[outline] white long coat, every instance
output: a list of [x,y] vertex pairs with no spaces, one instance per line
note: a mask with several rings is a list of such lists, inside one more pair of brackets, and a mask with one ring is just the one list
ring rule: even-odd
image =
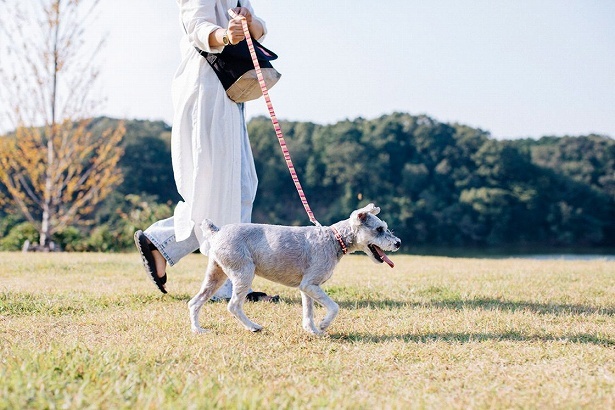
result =
[[[174,78],[172,86],[174,113],[172,132],[172,159],[174,175],[178,190],[183,199],[177,204],[174,214],[176,241],[180,242],[187,239],[194,231],[200,244],[201,252],[207,254],[209,246],[202,233],[201,225],[206,217],[219,226],[231,223],[250,222],[252,206],[256,193],[257,178],[247,133],[242,104],[236,104],[226,96],[224,88],[205,59],[196,51],[195,47],[208,52],[220,53],[224,48],[211,48],[208,41],[210,33],[221,27],[226,28],[230,19],[226,10],[236,7],[237,0],[177,0],[180,10],[180,20],[186,31],[180,43],[182,60]],[[242,0],[241,5],[248,8],[254,16],[250,0]]]

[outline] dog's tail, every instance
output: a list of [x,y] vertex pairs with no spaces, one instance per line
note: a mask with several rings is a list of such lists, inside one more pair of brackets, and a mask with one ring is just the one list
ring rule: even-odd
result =
[[219,231],[219,229],[211,220],[207,219],[201,224],[201,228],[203,232],[206,239],[210,239],[213,235]]

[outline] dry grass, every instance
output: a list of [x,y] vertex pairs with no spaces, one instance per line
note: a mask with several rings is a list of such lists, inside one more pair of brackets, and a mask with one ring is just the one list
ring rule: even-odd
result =
[[615,408],[615,262],[452,259],[395,255],[396,269],[375,265],[363,256],[345,257],[325,289],[343,308],[326,338],[311,337],[302,330],[299,291],[257,279],[255,289],[281,294],[282,304],[248,304],[246,313],[266,329],[255,335],[244,330],[221,303],[209,303],[202,309],[201,324],[213,331],[205,335],[190,334],[186,301],[198,290],[206,259],[193,254],[170,271],[170,295],[162,297],[145,278],[137,254],[34,254],[0,253],[0,408],[499,408]]

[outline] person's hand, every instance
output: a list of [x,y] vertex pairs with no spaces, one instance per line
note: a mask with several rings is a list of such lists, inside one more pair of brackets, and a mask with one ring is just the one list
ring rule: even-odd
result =
[[245,18],[249,26],[251,25],[252,21],[252,17],[250,12],[248,8],[242,7],[237,7],[232,9],[237,15],[242,16]]
[[245,36],[243,30],[242,23],[243,17],[237,17],[230,20],[228,26],[227,30],[227,34],[230,44],[235,45],[244,40]]
[[243,31],[242,22],[245,18],[249,28],[252,22],[252,17],[250,12],[248,8],[242,7],[236,7],[231,10],[238,16],[229,20],[227,35],[231,44],[234,45],[244,40],[245,36]]

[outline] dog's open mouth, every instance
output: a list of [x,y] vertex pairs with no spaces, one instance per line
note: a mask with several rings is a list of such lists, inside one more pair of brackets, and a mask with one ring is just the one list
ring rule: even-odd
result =
[[386,262],[392,269],[394,266],[394,264],[388,257],[381,248],[373,244],[369,244],[368,247],[374,256],[376,260],[380,262],[381,263]]

